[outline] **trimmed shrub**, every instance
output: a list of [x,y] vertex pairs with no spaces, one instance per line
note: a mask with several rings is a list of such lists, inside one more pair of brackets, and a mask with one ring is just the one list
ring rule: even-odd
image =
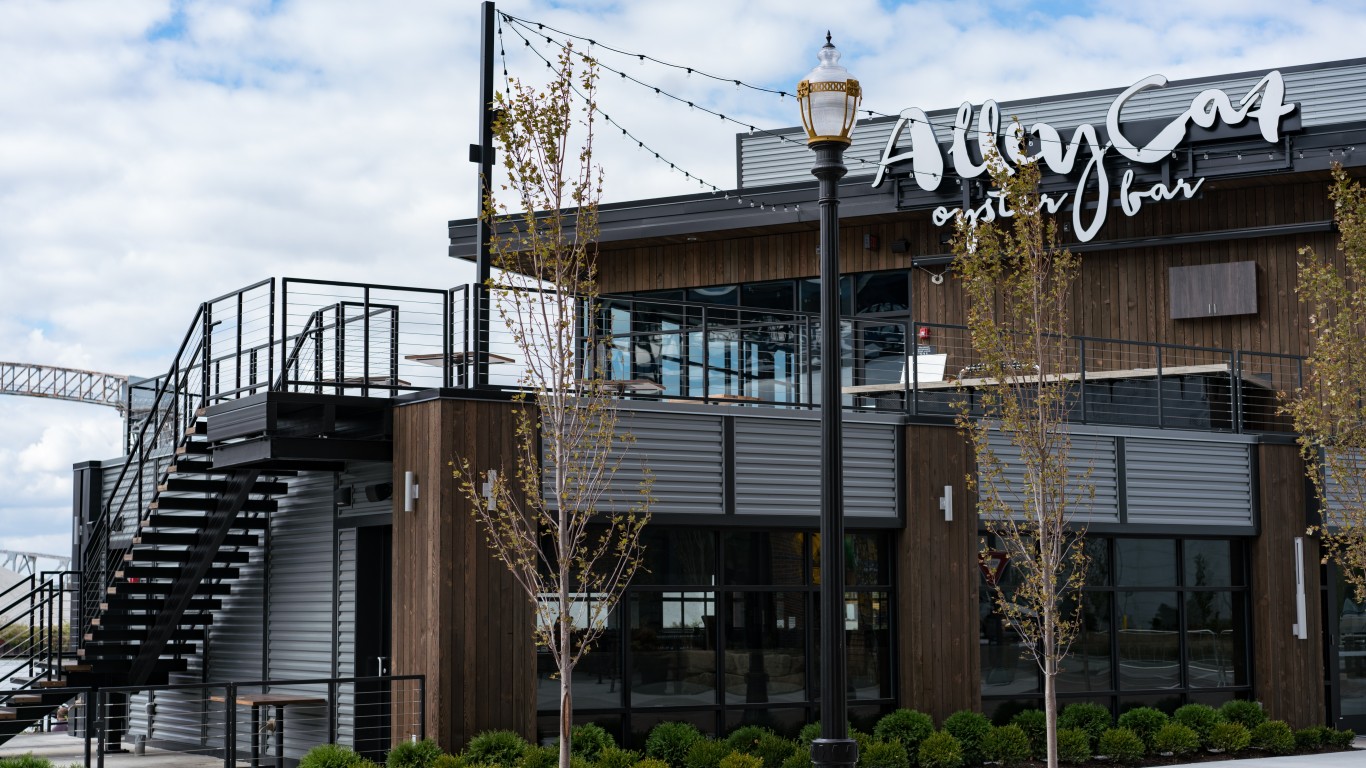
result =
[[1268,720],[1263,708],[1256,702],[1245,700],[1231,700],[1226,702],[1220,707],[1219,711],[1224,720],[1241,724],[1250,731]]
[[1188,704],[1178,708],[1173,714],[1172,720],[1195,731],[1202,744],[1207,744],[1210,731],[1214,725],[1222,721],[1222,716],[1211,706],[1203,704]]
[[31,753],[27,753],[23,755],[0,758],[0,768],[53,768],[53,764],[48,759],[35,756]]
[[643,755],[634,751],[624,750],[614,746],[606,746],[599,751],[596,759],[594,768],[631,768],[642,759]]
[[984,740],[983,752],[986,759],[1008,767],[1029,760],[1031,749],[1029,738],[1020,726],[1011,724],[992,728]]
[[683,761],[693,745],[704,738],[700,731],[690,723],[682,722],[664,722],[655,726],[647,736],[645,753],[647,757],[666,762],[670,768],[683,768]]
[[920,743],[934,731],[933,720],[926,714],[915,710],[902,708],[885,715],[875,726],[874,735],[878,740],[886,742],[897,741],[903,745],[909,754],[914,754]]
[[781,768],[782,763],[795,752],[800,751],[800,746],[794,741],[783,738],[774,733],[767,733],[759,739],[757,743],[752,748],[745,751],[761,758],[764,762],[765,768]]
[[1117,725],[1132,730],[1143,742],[1148,752],[1153,750],[1153,738],[1158,731],[1169,722],[1168,716],[1160,710],[1150,707],[1136,707],[1125,712],[1118,718]]
[[766,736],[774,735],[773,731],[765,727],[754,725],[746,725],[738,728],[727,737],[725,742],[732,750],[751,753]]
[[862,768],[910,768],[910,760],[905,746],[900,741],[873,741],[868,746],[867,750],[859,754],[859,764]]
[[809,749],[804,748],[800,748],[786,759],[780,768],[812,768],[812,764],[810,756]]
[[1239,723],[1229,722],[1218,722],[1211,727],[1207,743],[1208,748],[1230,754],[1235,754],[1246,749],[1251,744],[1251,735],[1247,728]]
[[[493,730],[479,733],[470,742],[463,754],[466,763],[472,765],[516,766],[531,746],[519,734],[509,730]],[[555,753],[555,762],[558,762],[558,752]]]
[[798,741],[808,746],[816,739],[820,737],[820,722],[816,721],[805,726],[799,730]]
[[943,724],[943,730],[956,738],[960,742],[964,762],[970,765],[976,765],[983,762],[983,743],[992,726],[988,718],[981,714],[967,710],[961,710],[947,717]]
[[[301,759],[299,763],[299,768],[356,768],[362,764],[364,759],[350,748],[342,745],[330,744],[323,744],[310,749]],[[0,760],[0,768],[38,768],[34,765],[11,761],[19,758]]]
[[442,754],[433,764],[434,768],[465,768],[464,763],[456,756],[448,754]]
[[1098,754],[1103,754],[1120,763],[1134,763],[1143,759],[1146,750],[1143,740],[1131,729],[1124,727],[1117,727],[1108,729],[1102,733],[1098,741]]
[[1093,751],[1101,735],[1114,724],[1108,708],[1090,702],[1078,702],[1070,704],[1063,708],[1058,716],[1058,729],[1070,728],[1079,729],[1087,733]]
[[597,761],[599,755],[604,749],[616,747],[615,739],[602,727],[592,723],[586,723],[572,727],[570,734],[571,753],[581,756],[591,761]]
[[1059,728],[1057,734],[1058,756],[1060,763],[1081,764],[1091,759],[1092,755],[1090,735],[1085,730],[1078,728]]
[[917,762],[920,768],[961,768],[964,764],[964,757],[961,743],[953,736],[945,731],[936,731],[922,741],[917,752]]
[[849,738],[855,741],[860,753],[866,750],[875,740],[872,735],[851,727],[849,730]]
[[1025,733],[1029,740],[1031,755],[1034,759],[1044,759],[1046,755],[1046,713],[1037,709],[1028,709],[1018,713],[1012,718],[1011,723],[1021,728]]
[[692,746],[686,755],[683,762],[684,768],[718,768],[721,759],[732,751],[725,743],[708,739],[703,739]]
[[1290,727],[1282,721],[1268,721],[1260,724],[1251,730],[1251,742],[1252,746],[1277,755],[1286,755],[1296,750],[1296,736]]
[[1356,733],[1352,730],[1346,729],[1337,730],[1325,727],[1326,732],[1323,737],[1323,743],[1327,746],[1341,750],[1349,749],[1352,747],[1356,737]]
[[[549,747],[531,746],[524,751],[520,761],[516,764],[518,768],[558,768],[558,747]],[[468,764],[468,756],[465,760]]]
[[1322,730],[1317,725],[1294,731],[1295,750],[1318,750],[1322,745]]
[[669,768],[669,764],[661,759],[647,757],[636,764],[635,768]]
[[722,759],[719,764],[719,768],[762,768],[763,764],[762,759],[755,755],[746,754],[742,752],[734,751]]
[[431,738],[415,742],[401,742],[393,747],[387,755],[385,764],[386,768],[435,768],[435,761],[445,753]]
[[1153,744],[1154,751],[1161,755],[1183,755],[1196,750],[1200,747],[1200,738],[1194,729],[1178,722],[1169,722],[1154,735]]

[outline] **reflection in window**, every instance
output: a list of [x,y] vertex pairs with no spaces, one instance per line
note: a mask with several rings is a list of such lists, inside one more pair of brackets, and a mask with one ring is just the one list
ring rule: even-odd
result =
[[730,585],[799,585],[804,583],[804,568],[805,534],[800,532],[755,532],[728,532],[723,535],[725,564],[725,584]]
[[1126,587],[1175,586],[1177,574],[1176,541],[1168,539],[1117,539],[1115,543],[1116,575],[1116,585]]
[[1247,684],[1247,664],[1244,629],[1245,617],[1235,615],[1234,604],[1241,606],[1241,600],[1235,601],[1232,592],[1200,592],[1188,593],[1186,600],[1187,648],[1187,676],[1190,687],[1223,687]]
[[1111,689],[1111,594],[1092,592],[1082,594],[1082,611],[1078,633],[1073,642],[1069,655],[1062,661],[1062,669],[1057,678],[1059,692],[1078,692],[1107,691]]
[[645,547],[644,569],[638,571],[633,583],[639,585],[714,585],[717,577],[715,531],[707,530],[646,526],[642,532],[642,540]]
[[632,706],[683,706],[715,703],[715,593],[707,591],[692,592],[646,592],[635,595],[630,604],[631,619],[629,628],[632,677]]
[[1176,592],[1119,592],[1118,596],[1119,624],[1118,636],[1120,688],[1127,689],[1174,688],[1180,685],[1180,645],[1178,605]]
[[809,592],[756,592],[752,593],[729,593],[728,600],[724,669],[726,701],[738,703],[797,702],[806,700],[806,632]]

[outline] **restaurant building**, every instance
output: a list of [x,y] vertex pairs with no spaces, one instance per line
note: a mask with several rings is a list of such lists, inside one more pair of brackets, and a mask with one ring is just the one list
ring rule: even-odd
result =
[[[1309,340],[1295,290],[1298,249],[1335,250],[1328,170],[1335,162],[1359,170],[1366,146],[1366,59],[1171,82],[1154,76],[1116,89],[926,111],[916,108],[858,124],[840,188],[844,497],[849,713],[856,728],[901,705],[942,717],[965,708],[1000,718],[1041,700],[1040,676],[995,612],[980,562],[971,447],[954,425],[955,401],[970,394],[976,356],[964,332],[965,306],[948,243],[956,214],[987,221],[1004,215],[982,169],[982,151],[1019,120],[1046,167],[1042,187],[1069,247],[1083,258],[1071,310],[1076,366],[1071,432],[1077,483],[1088,471],[1095,501],[1078,515],[1094,562],[1082,595],[1084,624],[1059,681],[1060,698],[1123,709],[1252,698],[1296,727],[1317,723],[1366,728],[1366,622],[1305,531],[1317,507],[1278,395],[1299,384]],[[194,469],[256,473],[273,505],[262,542],[250,547],[204,643],[176,654],[165,670],[207,679],[261,679],[277,673],[367,674],[371,669],[425,676],[427,732],[452,749],[489,727],[547,736],[556,730],[557,683],[531,643],[532,612],[509,575],[491,557],[448,464],[462,456],[478,471],[512,466],[515,350],[497,335],[469,330],[484,292],[284,280],[205,303],[203,370],[192,386],[205,405],[201,468],[130,449],[131,459],[78,466],[78,516],[97,522],[130,464],[148,478]],[[735,191],[603,205],[598,250],[603,301],[591,324],[612,338],[605,358],[633,446],[610,500],[633,496],[644,463],[655,479],[646,561],[600,643],[574,673],[576,714],[635,744],[658,721],[687,720],[712,734],[757,721],[789,733],[818,718],[818,597],[823,557],[818,528],[820,374],[836,355],[818,344],[817,209],[804,135],[797,129],[739,136]],[[450,257],[474,260],[478,249],[475,221],[450,221]]]

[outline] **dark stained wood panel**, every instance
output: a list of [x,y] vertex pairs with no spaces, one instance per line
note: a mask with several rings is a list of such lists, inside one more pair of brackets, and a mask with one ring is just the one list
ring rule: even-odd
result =
[[[1082,272],[1073,295],[1073,333],[1079,335],[1302,355],[1307,348],[1306,314],[1294,294],[1299,249],[1308,245],[1321,254],[1335,254],[1336,234],[1328,232],[1162,245],[1161,237],[1180,234],[1329,221],[1333,216],[1325,179],[1271,184],[1206,186],[1200,199],[1146,205],[1138,217],[1111,215],[1098,239],[1152,239],[1152,245],[1082,253]],[[605,294],[816,276],[818,232],[812,228],[768,234],[730,233],[685,243],[603,244],[600,256],[600,281]],[[844,221],[840,233],[841,267],[844,273],[910,268],[913,257],[947,254],[946,229],[933,226],[926,211],[864,221]],[[1251,261],[1258,275],[1256,314],[1175,321],[1170,319],[1169,274],[1170,269]],[[962,291],[949,267],[929,266],[912,270],[913,318],[927,322],[955,324],[965,321]],[[892,253],[891,243],[905,239],[908,243],[907,253]],[[879,248],[863,249],[864,235],[877,236]],[[941,271],[947,279],[936,285],[930,278]]]
[[512,403],[464,400],[433,400],[394,408],[394,483],[401,489],[405,470],[417,473],[422,492],[413,513],[403,513],[401,495],[397,493],[394,514],[394,589],[393,668],[396,674],[425,674],[428,688],[427,733],[450,752],[460,750],[474,734],[495,728],[516,730],[527,738],[534,738],[535,692],[535,648],[531,633],[533,616],[530,604],[504,565],[493,558],[448,463],[466,456],[474,468],[500,468],[515,446]]
[[[1257,447],[1261,532],[1251,547],[1251,568],[1252,626],[1255,631],[1252,645],[1254,697],[1262,703],[1270,718],[1284,720],[1296,729],[1325,723],[1323,688],[1324,665],[1321,642],[1324,629],[1320,600],[1320,551],[1317,539],[1305,536],[1305,468],[1295,445],[1264,444]],[[1307,626],[1307,639],[1300,640],[1290,631],[1296,620],[1296,580],[1293,543],[1296,536],[1303,536]]]
[[[960,709],[980,710],[980,664],[978,607],[977,522],[974,496],[967,490],[966,479],[973,466],[970,447],[954,427],[909,426],[906,432],[906,528],[898,533],[896,562],[897,642],[900,705],[929,713],[937,722]],[[946,523],[938,501],[946,485],[954,487],[954,520]]]

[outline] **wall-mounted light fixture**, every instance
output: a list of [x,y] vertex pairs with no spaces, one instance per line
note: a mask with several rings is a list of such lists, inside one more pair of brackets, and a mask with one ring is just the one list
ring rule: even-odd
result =
[[1295,573],[1296,583],[1296,623],[1292,628],[1292,632],[1296,638],[1303,640],[1307,639],[1307,618],[1304,567],[1304,544],[1303,537],[1295,537],[1294,542]]
[[944,518],[946,522],[952,522],[953,518],[953,485],[945,485],[943,489],[943,495],[939,501],[939,505],[944,514]]
[[413,471],[405,471],[404,476],[404,501],[403,512],[413,512],[415,508],[415,503],[419,496],[419,486],[417,477]]

